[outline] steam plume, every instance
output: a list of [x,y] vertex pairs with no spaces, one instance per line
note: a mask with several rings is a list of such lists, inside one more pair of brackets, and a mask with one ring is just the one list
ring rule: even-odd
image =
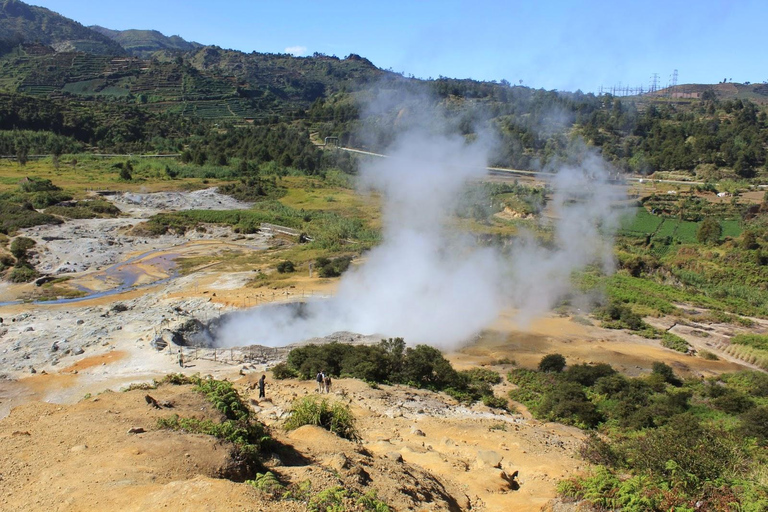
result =
[[446,349],[455,348],[492,322],[504,307],[517,306],[524,321],[546,312],[569,289],[570,273],[598,259],[610,267],[610,245],[603,237],[612,230],[611,193],[605,182],[609,173],[599,156],[589,155],[580,165],[561,168],[553,180],[554,238],[553,248],[543,248],[532,236],[519,238],[509,254],[504,256],[496,249],[478,246],[471,236],[459,233],[447,223],[468,180],[485,176],[490,145],[479,142],[468,145],[462,137],[436,134],[428,129],[416,128],[400,135],[387,151],[389,158],[373,160],[361,166],[361,183],[383,192],[383,244],[371,250],[363,264],[348,271],[341,279],[337,295],[330,299],[311,302],[297,315],[295,309],[259,308],[231,316],[217,334],[217,343],[227,346],[255,344],[278,346],[343,330],[388,336],[402,336],[410,343],[426,343]]

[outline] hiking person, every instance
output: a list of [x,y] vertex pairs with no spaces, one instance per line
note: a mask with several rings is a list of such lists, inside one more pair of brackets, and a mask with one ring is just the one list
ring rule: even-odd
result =
[[322,370],[317,374],[316,379],[318,388],[318,392],[321,393],[323,392],[325,377],[324,373]]
[[330,375],[329,375],[325,377],[324,381],[325,391],[326,393],[330,393],[331,385],[332,382],[331,379]]
[[183,353],[180,348],[178,355],[178,362],[180,367],[183,368],[184,368],[184,364]]
[[265,398],[265,382],[266,376],[262,375],[258,382],[259,392],[259,398]]

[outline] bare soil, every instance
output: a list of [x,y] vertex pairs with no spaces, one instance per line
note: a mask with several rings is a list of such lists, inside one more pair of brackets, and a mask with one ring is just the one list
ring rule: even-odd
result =
[[[178,371],[230,379],[249,400],[256,417],[270,427],[272,436],[288,450],[265,463],[287,485],[309,480],[315,492],[336,485],[364,492],[372,489],[395,510],[542,510],[556,495],[556,481],[586,469],[575,453],[584,436],[578,429],[535,421],[519,403],[515,414],[478,405],[467,407],[444,395],[399,386],[374,388],[355,380],[336,379],[330,398],[348,403],[358,419],[361,443],[352,443],[310,426],[288,433],[281,428],[293,400],[315,392],[313,381],[274,381],[267,370],[273,361],[242,362],[236,352],[186,354],[185,367],[179,368],[176,349],[157,351],[151,344],[163,330],[192,319],[208,320],[227,311],[314,294],[333,294],[335,281],[300,277],[295,288],[259,291],[246,286],[253,272],[231,272],[216,265],[155,285],[169,270],[147,265],[143,271],[146,286],[70,304],[11,304],[0,306],[0,482],[0,510],[304,510],[306,505],[298,501],[277,501],[237,479],[237,459],[231,446],[207,436],[157,430],[157,419],[174,414],[214,419],[217,413],[187,386],[164,386],[156,390],[121,393],[119,389]],[[645,374],[656,360],[671,364],[681,375],[702,377],[749,367],[719,351],[717,342],[740,331],[729,325],[674,325],[672,319],[648,319],[686,339],[698,350],[707,349],[721,358],[714,361],[665,349],[656,341],[555,316],[544,317],[522,328],[510,310],[466,347],[447,357],[459,368],[483,366],[505,374],[515,366],[534,367],[545,353],[562,353],[570,363],[606,362],[629,375]],[[125,235],[121,227],[112,234],[112,245],[100,242],[100,226],[77,229],[57,227],[28,233],[43,244],[38,263],[55,269],[67,264],[78,270],[68,273],[79,283],[100,282],[106,290],[115,285],[98,278],[105,268],[152,250],[154,255],[202,254],[234,247],[254,251],[269,244],[269,238],[238,239],[232,232],[210,230],[193,238],[144,239]],[[153,208],[169,207],[161,198],[136,196],[125,210],[134,222]],[[267,400],[257,400],[251,387],[262,373],[268,374]],[[30,287],[2,285],[0,293],[5,301],[21,297]],[[174,403],[174,408],[158,410],[147,406],[144,395]],[[205,193],[194,202],[219,206],[217,194]],[[512,386],[505,381],[494,388],[497,396],[505,396]],[[68,252],[48,246],[44,238],[53,236]],[[185,198],[173,195],[174,205],[187,204]],[[765,331],[768,326],[760,320],[754,330]],[[128,434],[130,428],[144,428],[144,433]],[[498,364],[506,358],[515,364]]]

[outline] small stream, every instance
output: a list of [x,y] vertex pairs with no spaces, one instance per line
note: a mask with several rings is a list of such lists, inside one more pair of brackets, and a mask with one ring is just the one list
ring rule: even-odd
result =
[[[112,280],[121,283],[114,288],[102,291],[96,291],[81,285],[75,285],[77,289],[87,294],[79,297],[50,300],[25,301],[21,300],[0,302],[0,306],[4,306],[24,303],[35,304],[69,304],[116,295],[131,290],[136,290],[164,284],[169,282],[179,277],[176,259],[182,256],[181,252],[168,252],[168,247],[151,250],[110,266],[93,274],[94,278],[107,284]],[[137,285],[141,277],[148,274],[139,264],[153,267],[168,274],[168,277]],[[263,247],[256,245],[239,245],[241,247],[253,250],[263,250]]]

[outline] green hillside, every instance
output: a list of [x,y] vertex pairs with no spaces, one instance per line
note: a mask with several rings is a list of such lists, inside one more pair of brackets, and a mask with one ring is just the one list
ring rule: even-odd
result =
[[16,0],[4,0],[0,6],[0,40],[11,41],[17,43],[24,41],[31,42],[37,42],[54,47],[60,51],[78,51],[106,55],[121,55],[127,53],[120,45],[109,38],[82,25],[45,8],[29,5]]
[[[0,92],[51,100],[48,108],[64,119],[89,108],[94,112],[112,111],[115,106],[134,109],[173,125],[178,119],[211,120],[211,125],[220,123],[273,125],[284,122],[300,122],[320,138],[338,136],[342,144],[383,152],[399,128],[418,121],[420,111],[438,106],[445,114],[445,127],[471,138],[484,131],[495,134],[499,143],[491,165],[532,170],[545,170],[580,161],[586,147],[595,148],[619,172],[695,181],[748,180],[756,184],[768,184],[768,85],[760,84],[681,85],[644,96],[626,97],[540,90],[494,82],[445,78],[421,80],[382,70],[366,59],[353,54],[343,58],[318,54],[308,57],[227,50],[214,46],[201,46],[152,31],[113,31],[99,27],[101,34],[47,11],[9,0],[3,6],[0,34],[12,34],[18,24],[44,14],[49,18],[44,26],[27,23],[27,38],[40,43],[0,41]],[[125,55],[107,55],[81,45],[83,51],[66,50],[60,41],[54,44],[51,35],[65,33],[56,27],[85,31],[97,38],[111,37],[121,41],[133,52],[152,55],[151,59]],[[77,127],[91,138],[79,142],[108,147],[117,139],[121,148],[128,139],[87,127]],[[0,127],[37,130],[38,117],[15,115],[14,120],[0,119]],[[377,98],[387,99],[374,115],[359,107]],[[168,147],[166,141],[156,143],[154,147]]]

